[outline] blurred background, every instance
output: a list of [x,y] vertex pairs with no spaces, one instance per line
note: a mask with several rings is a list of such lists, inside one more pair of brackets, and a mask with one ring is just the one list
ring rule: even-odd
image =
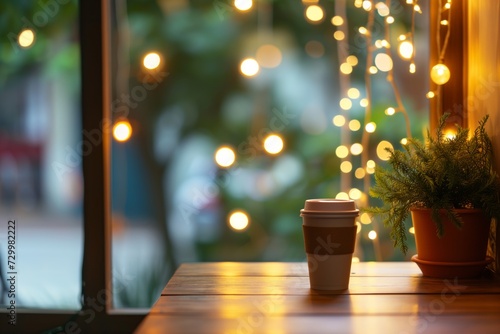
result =
[[[149,0],[111,1],[112,51],[112,198],[114,299],[117,307],[150,307],[179,263],[195,261],[305,261],[299,212],[307,198],[353,198],[360,208],[375,202],[367,196],[374,166],[385,162],[384,146],[400,147],[410,128],[412,136],[421,138],[428,124],[428,10],[410,1],[350,1]],[[18,303],[20,307],[80,309],[82,249],[82,160],[102,138],[101,128],[82,133],[80,110],[80,70],[77,1],[50,1],[45,2],[11,1],[0,3],[0,164],[0,271],[6,272],[7,220],[16,220],[17,238]],[[412,239],[407,258],[394,249],[386,229],[366,214],[359,217],[355,261],[405,261],[415,253]],[[411,41],[412,49],[401,47],[404,41]]]

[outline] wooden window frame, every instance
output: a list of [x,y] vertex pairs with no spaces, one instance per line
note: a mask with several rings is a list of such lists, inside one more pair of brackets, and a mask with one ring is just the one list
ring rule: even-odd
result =
[[83,199],[83,210],[84,242],[82,272],[82,309],[78,311],[20,309],[16,310],[16,325],[10,325],[5,318],[0,323],[0,332],[19,333],[123,333],[134,331],[145,316],[149,310],[145,309],[115,309],[112,304],[113,296],[111,265],[110,175],[111,136],[110,93],[110,0],[90,1],[79,0],[79,18],[81,69],[81,97],[82,133],[97,130],[101,131],[101,142],[93,146],[91,153],[82,156],[84,190]]

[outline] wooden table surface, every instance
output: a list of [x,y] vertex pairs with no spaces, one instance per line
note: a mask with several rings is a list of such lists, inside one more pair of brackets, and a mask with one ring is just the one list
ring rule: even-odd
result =
[[226,334],[275,333],[482,333],[500,333],[500,280],[489,277],[463,280],[449,279],[436,279],[423,277],[416,264],[409,262],[375,262],[353,263],[349,290],[326,294],[310,290],[306,263],[249,263],[224,262],[220,263],[191,263],[181,265],[169,282],[149,314],[137,329],[136,334],[179,333],[209,333]]

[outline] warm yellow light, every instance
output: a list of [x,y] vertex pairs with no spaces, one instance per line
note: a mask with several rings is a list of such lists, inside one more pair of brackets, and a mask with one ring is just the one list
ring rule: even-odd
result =
[[441,19],[440,24],[444,26],[448,25],[448,20],[442,20]]
[[409,67],[409,72],[413,74],[414,73],[416,72],[416,67],[415,63],[412,62]]
[[358,58],[356,57],[357,56],[351,55],[346,58],[346,62],[352,66],[356,66],[358,63]]
[[317,5],[312,5],[307,7],[305,14],[307,19],[313,23],[317,23],[321,21],[324,17],[324,13],[323,8]]
[[249,217],[247,213],[241,210],[238,210],[231,212],[228,217],[228,222],[230,227],[235,230],[238,231],[242,231],[246,229],[248,227],[249,223]]
[[385,53],[378,53],[375,57],[375,64],[377,68],[381,71],[386,72],[390,71],[393,67],[393,62],[391,57]]
[[350,151],[352,155],[357,155],[361,154],[363,150],[363,146],[359,143],[355,143],[351,145]]
[[349,195],[347,193],[343,192],[339,192],[336,196],[335,198],[338,199],[342,199],[347,200],[349,199]]
[[414,234],[415,232],[414,227],[410,227],[409,229],[409,233]]
[[352,168],[352,163],[349,161],[343,161],[340,165],[340,169],[343,173],[347,173],[351,172]]
[[35,34],[33,30],[29,29],[23,29],[18,36],[18,43],[20,47],[26,48],[31,47],[34,42],[35,38]]
[[433,91],[429,91],[426,95],[427,98],[430,99],[434,98],[435,97],[435,93]]
[[277,154],[281,152],[284,146],[284,144],[283,140],[280,136],[275,134],[270,134],[264,141],[264,149],[270,154]]
[[378,2],[375,6],[379,15],[382,17],[385,17],[389,15],[390,14],[390,10],[388,6],[383,2]]
[[114,124],[112,132],[113,132],[113,137],[114,137],[116,141],[123,142],[127,141],[131,137],[132,133],[132,128],[130,122],[127,120],[122,120],[120,121],[119,121]]
[[363,224],[367,225],[372,223],[372,221],[371,216],[367,213],[365,212],[360,215],[360,222]]
[[363,26],[358,29],[359,33],[364,34],[362,35],[366,35],[368,34],[368,30],[364,27]]
[[395,19],[394,21],[394,17],[390,16],[387,16],[385,20],[386,22],[386,23],[390,24],[394,23]]
[[376,66],[370,66],[369,71],[369,73],[374,74],[375,74],[379,71],[378,70]]
[[342,159],[343,158],[347,157],[349,153],[349,151],[347,147],[343,145],[336,147],[336,156]]
[[351,65],[347,63],[343,63],[340,65],[340,69],[341,73],[346,74],[346,75],[352,73],[353,69]]
[[450,9],[451,7],[451,3],[449,2],[445,4],[444,7],[446,9]]
[[254,76],[258,73],[260,68],[258,63],[255,59],[251,58],[246,58],[241,62],[240,66],[240,70],[243,75],[250,77]]
[[363,0],[355,0],[354,2],[354,6],[357,8],[361,8],[363,4]]
[[356,99],[360,97],[360,91],[356,88],[349,88],[347,92],[348,97],[352,99]]
[[371,160],[368,160],[366,166],[367,164],[367,168],[374,169],[376,165],[375,161]]
[[398,37],[398,41],[402,41],[406,40],[407,36],[403,34],[402,34]]
[[382,40],[376,40],[374,44],[376,48],[377,47],[379,49],[383,47],[383,45]]
[[413,4],[413,0],[406,0],[406,3],[409,4]]
[[217,164],[221,167],[227,168],[234,164],[236,156],[234,150],[231,148],[227,146],[222,146],[216,151],[215,156],[215,160]]
[[256,52],[256,59],[259,65],[266,68],[274,68],[280,65],[282,58],[282,54],[279,48],[270,44],[266,44],[259,47]]
[[246,11],[252,8],[253,4],[253,1],[251,0],[234,0],[234,4],[235,8],[241,11]]
[[349,129],[352,131],[357,131],[361,128],[361,124],[358,120],[354,119],[349,122]]
[[400,142],[402,145],[406,145],[408,143],[408,139],[406,138],[402,138],[400,141]]
[[372,240],[375,240],[377,237],[377,232],[373,230],[368,233],[368,238]]
[[453,139],[456,137],[456,132],[454,130],[448,129],[450,130],[445,131],[444,136],[445,134],[445,138],[452,140]]
[[360,261],[359,257],[357,257],[353,256],[351,262],[354,263],[359,263]]
[[368,99],[364,98],[360,100],[360,106],[363,107],[367,107],[369,103]]
[[420,6],[417,4],[415,4],[414,7],[414,11],[415,11],[421,14],[422,12]]
[[376,150],[376,153],[379,159],[385,161],[389,160],[390,156],[390,153],[386,151],[386,148],[393,149],[393,145],[389,142],[384,140],[378,143]]
[[362,168],[360,167],[356,169],[355,173],[355,177],[358,179],[363,179],[365,175],[365,170]]
[[340,107],[344,110],[350,110],[352,107],[352,101],[348,98],[342,98],[339,103]]
[[155,52],[151,52],[147,54],[146,54],[143,59],[143,66],[147,69],[152,70],[158,68],[161,62],[161,58],[159,54]]
[[340,26],[344,23],[344,19],[340,16],[336,15],[338,16],[334,16],[331,20],[331,23],[335,26]]
[[396,111],[395,108],[391,107],[390,107],[386,109],[385,112],[386,115],[390,116],[394,115]]
[[360,199],[362,194],[360,190],[356,188],[351,188],[349,192],[349,197],[354,200]]
[[447,66],[441,63],[432,67],[430,75],[433,82],[439,85],[442,85],[448,82],[450,78],[450,71]]
[[338,41],[344,40],[345,36],[344,32],[339,30],[340,31],[335,31],[335,33],[333,35],[334,39]]
[[400,55],[403,59],[411,59],[413,55],[413,45],[410,41],[404,40],[406,41],[403,41],[399,44],[398,51]]
[[366,11],[370,11],[372,8],[372,2],[369,0],[364,0],[362,4],[363,9]]
[[368,133],[372,133],[375,132],[376,128],[376,124],[374,122],[370,122],[365,125],[365,129]]
[[341,115],[336,115],[333,119],[333,124],[338,127],[340,127],[344,125],[346,121],[345,117]]

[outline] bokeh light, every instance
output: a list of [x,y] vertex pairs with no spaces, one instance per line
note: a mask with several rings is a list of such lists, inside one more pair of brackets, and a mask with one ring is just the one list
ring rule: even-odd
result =
[[367,225],[372,223],[372,221],[371,216],[367,213],[365,212],[360,215],[360,222],[363,224]]
[[364,169],[360,167],[355,170],[355,177],[358,179],[363,179],[366,173]]
[[151,70],[155,69],[159,67],[161,62],[161,58],[159,54],[156,52],[151,52],[147,54],[146,54],[143,59],[143,66],[147,69]]
[[282,58],[282,54],[279,48],[270,44],[266,44],[259,47],[256,52],[256,59],[259,65],[266,68],[274,68],[280,65]]
[[344,23],[344,19],[340,16],[337,15],[337,16],[332,17],[331,22],[334,26],[340,26]]
[[350,110],[352,107],[352,101],[348,98],[342,98],[339,103],[340,107],[344,110]]
[[361,198],[362,193],[359,189],[355,188],[351,188],[349,192],[349,197],[354,200],[357,200]]
[[357,155],[361,154],[363,150],[363,146],[359,143],[355,143],[351,145],[350,151],[352,155]]
[[349,122],[349,129],[352,131],[357,131],[361,128],[361,124],[358,120],[354,119]]
[[234,150],[230,147],[226,146],[223,146],[218,149],[217,150],[215,154],[215,160],[217,164],[221,167],[227,168],[234,164],[236,157]]
[[434,66],[433,66],[430,73],[431,79],[433,82],[439,85],[443,85],[449,81],[451,75],[450,71],[446,65],[442,64],[438,64]]
[[387,72],[391,70],[393,67],[393,63],[391,57],[385,53],[378,53],[375,57],[375,64],[378,69],[383,72]]
[[344,40],[345,36],[344,32],[339,30],[340,31],[335,31],[333,35],[334,39],[338,41]]
[[333,119],[333,124],[338,127],[340,127],[344,125],[346,121],[345,117],[341,115],[336,115]]
[[123,142],[127,141],[131,137],[132,133],[132,127],[129,121],[127,120],[120,120],[122,121],[117,121],[114,125],[112,130],[113,136],[116,141]]
[[308,20],[313,23],[318,23],[322,21],[324,17],[324,13],[323,8],[317,5],[310,5],[312,6],[308,6],[305,12],[305,15]]
[[365,129],[368,133],[372,133],[375,132],[376,128],[376,124],[374,122],[370,122],[365,125]]
[[358,63],[358,59],[357,57],[353,55],[349,55],[346,59],[347,63],[351,65],[352,66],[356,66]]
[[33,30],[29,29],[25,29],[21,31],[21,32],[18,36],[18,45],[24,48],[28,48],[33,45],[35,38],[35,34]]
[[277,154],[281,152],[284,146],[284,144],[283,140],[280,136],[275,134],[270,134],[272,135],[267,136],[265,140],[264,141],[264,145],[263,145],[266,152],[270,154]]
[[393,145],[388,141],[383,140],[378,144],[376,149],[376,153],[379,159],[385,161],[389,160],[390,156],[390,154],[387,150],[386,152],[386,148],[390,149],[394,149]]
[[251,58],[246,58],[241,62],[240,66],[240,70],[242,74],[248,77],[252,77],[256,75],[259,71],[260,68],[258,63],[255,59]]
[[343,161],[340,165],[340,169],[343,173],[347,173],[351,172],[352,168],[352,163],[349,161]]
[[229,225],[233,230],[238,231],[242,231],[246,229],[249,225],[250,220],[248,215],[245,211],[241,210],[235,210],[228,215],[228,221]]
[[343,158],[347,157],[349,153],[349,151],[347,147],[343,145],[341,145],[336,148],[336,156],[342,159]]
[[349,195],[347,193],[343,192],[339,192],[336,196],[335,198],[338,199],[349,200]]
[[343,63],[340,65],[340,69],[341,73],[346,74],[346,75],[352,73],[353,69],[351,65],[348,63]]
[[356,88],[349,88],[347,92],[348,97],[352,99],[356,99],[360,97],[360,91]]
[[405,40],[399,44],[398,51],[400,55],[403,59],[411,59],[413,55],[413,44],[410,42]]
[[375,240],[377,237],[377,232],[373,230],[371,230],[368,234],[368,238],[372,240]]
[[252,8],[253,4],[253,1],[251,0],[234,0],[234,4],[235,8],[241,11],[247,11]]

